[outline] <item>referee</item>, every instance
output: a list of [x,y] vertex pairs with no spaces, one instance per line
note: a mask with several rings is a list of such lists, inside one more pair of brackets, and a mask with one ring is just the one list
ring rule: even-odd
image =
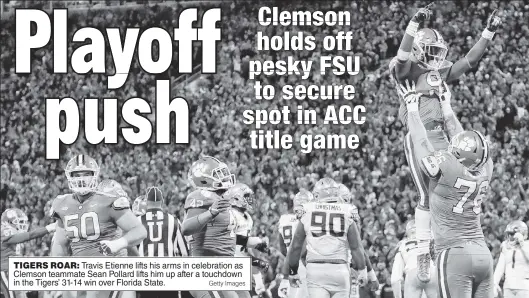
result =
[[[138,249],[140,256],[151,257],[162,257],[189,256],[188,246],[184,237],[181,231],[181,225],[178,219],[175,219],[174,216],[162,210],[163,201],[163,196],[161,190],[156,187],[149,187],[145,196],[146,204],[146,213],[138,217],[147,231],[147,237],[139,244]],[[179,297],[178,292],[173,292],[154,291],[150,292],[140,292],[140,297],[155,298],[164,298],[166,297],[175,298]],[[182,297],[186,296],[183,291]]]

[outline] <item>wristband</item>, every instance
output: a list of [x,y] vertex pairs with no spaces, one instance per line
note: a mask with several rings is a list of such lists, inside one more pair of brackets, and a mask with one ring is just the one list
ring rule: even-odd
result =
[[116,246],[116,251],[113,251],[113,253],[114,253],[123,249],[127,247],[128,247],[128,241],[125,237],[121,237],[116,240],[114,240],[114,242]]
[[367,273],[368,279],[369,281],[373,281],[372,282],[377,280],[377,277],[373,269],[371,270]]
[[298,273],[298,268],[293,268],[291,267],[289,271],[290,275],[297,275]]
[[488,40],[492,40],[494,36],[495,32],[493,32],[487,29],[485,29],[482,33],[481,37],[486,39]]
[[406,33],[413,37],[416,37],[416,35],[419,25],[419,23],[412,21],[410,21],[406,29]]
[[219,213],[218,209],[216,215],[213,211],[212,207],[211,207],[207,210],[211,213],[212,217],[216,217],[220,212]]
[[418,112],[419,110],[419,103],[417,102],[415,103],[411,103],[407,104],[407,108],[408,112]]

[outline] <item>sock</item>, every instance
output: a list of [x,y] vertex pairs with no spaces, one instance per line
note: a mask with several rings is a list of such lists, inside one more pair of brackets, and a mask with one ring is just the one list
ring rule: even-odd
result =
[[416,208],[415,211],[416,235],[418,242],[417,247],[419,255],[429,253],[429,245],[431,237],[430,226],[430,212]]

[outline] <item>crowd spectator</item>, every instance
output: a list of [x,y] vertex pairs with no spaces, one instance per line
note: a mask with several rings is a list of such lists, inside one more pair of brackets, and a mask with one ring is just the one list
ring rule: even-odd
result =
[[[255,212],[255,233],[269,238],[272,246],[277,247],[277,224],[279,217],[287,212],[293,197],[300,188],[311,188],[321,177],[331,177],[351,188],[363,222],[363,242],[377,271],[380,282],[388,284],[394,250],[404,231],[405,222],[413,216],[417,195],[403,149],[405,129],[397,117],[398,103],[396,91],[388,76],[388,61],[395,55],[410,16],[426,2],[310,2],[278,1],[268,3],[284,10],[349,10],[352,14],[352,25],[325,27],[260,26],[257,20],[258,4],[244,2],[201,4],[201,9],[214,5],[222,5],[222,41],[218,46],[218,73],[200,77],[192,85],[174,85],[173,95],[183,96],[191,105],[191,146],[146,144],[133,147],[122,140],[116,145],[88,145],[82,135],[75,144],[63,147],[61,161],[45,160],[45,97],[71,97],[120,98],[121,102],[133,96],[153,100],[155,80],[162,78],[176,79],[179,75],[176,65],[158,77],[145,73],[134,61],[127,83],[120,90],[107,90],[107,76],[98,74],[79,75],[72,71],[65,74],[52,74],[52,46],[34,52],[31,75],[15,74],[15,28],[13,18],[2,20],[1,85],[1,210],[10,207],[21,208],[30,217],[32,226],[44,225],[51,220],[45,212],[56,195],[69,192],[63,169],[68,159],[80,153],[92,156],[101,165],[101,179],[114,179],[122,184],[133,199],[150,185],[158,185],[166,195],[169,211],[182,219],[184,201],[191,188],[186,178],[189,167],[201,154],[211,155],[227,162],[240,181],[254,188],[258,205]],[[493,148],[494,173],[489,192],[483,203],[482,221],[485,235],[494,257],[498,255],[506,224],[515,219],[529,220],[529,102],[528,85],[529,5],[523,1],[471,2],[436,1],[433,19],[425,25],[438,29],[450,46],[448,60],[454,61],[464,55],[479,37],[492,10],[499,9],[504,23],[477,67],[451,86],[454,108],[464,127],[477,129],[488,136]],[[356,150],[317,150],[305,155],[296,148],[289,150],[252,150],[248,134],[255,128],[242,123],[242,112],[247,109],[279,109],[287,104],[293,110],[299,105],[316,109],[322,117],[328,104],[364,104],[368,110],[367,121],[364,125],[269,125],[264,129],[275,129],[299,139],[300,134],[359,134],[362,146]],[[275,100],[255,100],[253,82],[247,78],[249,60],[277,60],[292,56],[298,59],[311,59],[317,64],[320,55],[358,55],[361,59],[361,73],[355,76],[313,73],[307,83],[355,85],[356,95],[354,101],[283,100],[279,91],[282,85],[303,83],[298,76],[261,76],[257,78],[264,84],[273,84],[278,92]],[[76,14],[70,10],[68,36],[83,26],[106,27],[160,27],[169,29],[177,26],[178,14],[186,6],[182,4],[116,10],[102,9]],[[268,35],[282,35],[287,31],[311,34],[322,40],[323,36],[341,31],[353,31],[353,49],[326,53],[319,47],[314,51],[257,51],[255,38],[258,30]],[[50,241],[49,237],[25,245],[25,255],[48,255]],[[274,249],[270,257],[272,264],[267,280],[272,281],[283,260]],[[195,63],[200,63],[200,55],[195,55]]]

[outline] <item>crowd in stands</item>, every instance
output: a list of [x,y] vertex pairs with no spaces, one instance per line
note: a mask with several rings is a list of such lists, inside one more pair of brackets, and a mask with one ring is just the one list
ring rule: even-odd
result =
[[[222,5],[222,40],[218,45],[218,72],[213,75],[204,75],[191,84],[174,85],[173,96],[185,97],[191,106],[191,142],[189,146],[147,144],[134,146],[121,141],[116,145],[88,145],[82,135],[75,144],[62,147],[62,159],[55,161],[45,159],[45,97],[86,97],[127,99],[135,96],[154,101],[155,79],[179,77],[176,67],[156,76],[144,72],[134,62],[127,83],[120,90],[107,90],[107,76],[99,74],[52,74],[52,46],[34,51],[32,73],[27,75],[15,74],[15,27],[13,18],[1,20],[1,50],[1,210],[10,207],[21,208],[30,218],[32,227],[41,226],[51,221],[47,213],[51,201],[58,195],[69,192],[63,168],[70,157],[81,153],[90,155],[99,162],[102,179],[113,179],[122,184],[132,200],[150,185],[158,185],[164,193],[169,210],[182,219],[184,201],[191,188],[186,178],[189,167],[201,154],[212,155],[226,162],[239,180],[251,186],[256,194],[255,233],[269,239],[272,247],[278,247],[277,223],[280,216],[288,212],[293,196],[302,188],[311,189],[319,178],[330,177],[349,186],[360,211],[363,243],[375,265],[380,282],[390,285],[389,276],[396,245],[403,235],[406,221],[413,217],[417,195],[405,157],[403,143],[406,130],[397,117],[399,104],[396,91],[388,76],[388,61],[395,55],[408,22],[415,11],[426,3],[378,1],[372,2],[301,2],[285,1],[269,2],[285,10],[349,10],[354,20],[350,26],[321,27],[261,26],[257,20],[258,5],[250,1],[216,4],[203,3],[199,6]],[[495,259],[498,255],[506,224],[515,219],[529,220],[529,102],[528,85],[529,5],[521,1],[481,2],[477,3],[445,1],[435,5],[433,18],[425,25],[438,29],[449,45],[448,60],[454,61],[464,56],[478,39],[492,10],[499,9],[503,24],[478,66],[459,80],[450,84],[453,107],[464,127],[476,129],[488,136],[493,148],[494,173],[489,192],[483,203],[482,219],[484,232]],[[277,109],[287,105],[293,110],[298,105],[317,110],[322,117],[328,104],[363,104],[367,109],[367,122],[362,125],[321,125],[321,116],[318,125],[269,125],[264,129],[276,129],[297,139],[302,134],[359,134],[361,146],[357,149],[315,150],[309,154],[302,154],[297,146],[289,150],[255,150],[250,147],[249,134],[255,127],[243,124],[242,111],[249,109]],[[320,55],[361,56],[361,73],[355,76],[313,73],[306,83],[297,76],[260,76],[261,83],[276,85],[277,95],[274,100],[255,100],[253,81],[248,79],[249,60],[277,60],[292,56],[298,59],[312,59],[317,66]],[[82,26],[107,27],[160,27],[169,29],[177,26],[178,15],[185,4],[125,10],[97,10],[69,15],[69,35]],[[316,36],[317,40],[340,31],[353,31],[353,50],[326,52],[319,47],[314,51],[257,51],[255,37],[259,30],[270,36],[299,31]],[[352,101],[282,100],[280,89],[284,84],[354,85],[357,94]],[[48,255],[50,236],[25,245],[25,255]],[[272,265],[266,282],[272,281],[283,259],[275,248],[269,257]],[[196,54],[195,64],[200,63],[200,55]]]

